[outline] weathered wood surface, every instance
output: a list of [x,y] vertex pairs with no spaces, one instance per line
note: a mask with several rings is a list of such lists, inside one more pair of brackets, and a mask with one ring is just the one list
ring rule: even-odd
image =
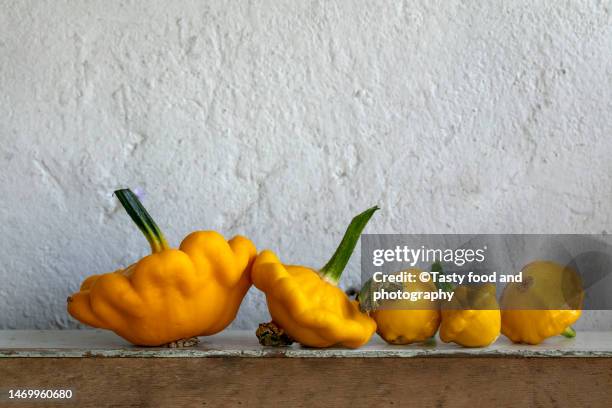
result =
[[[225,406],[380,407],[474,407],[610,407],[609,393],[612,388],[612,359],[560,358],[422,357],[408,358],[225,358],[8,358],[0,361],[0,375],[4,396],[0,403],[4,407],[72,406],[87,407],[221,407]],[[71,401],[49,402],[10,401],[6,399],[6,390],[11,388],[73,389],[74,395]]]
[[[612,380],[612,332],[581,332],[576,339],[553,338],[538,346],[512,345],[504,337],[486,349],[466,349],[438,342],[435,346],[389,346],[377,338],[359,350],[337,348],[318,350],[294,346],[286,348],[267,348],[259,346],[252,332],[232,332],[201,339],[201,345],[187,349],[172,349],[133,347],[109,332],[88,330],[84,331],[0,331],[0,407],[192,407],[275,406],[332,407],[388,406],[405,407],[608,407]],[[9,389],[72,389],[72,400],[49,401],[8,400]]]

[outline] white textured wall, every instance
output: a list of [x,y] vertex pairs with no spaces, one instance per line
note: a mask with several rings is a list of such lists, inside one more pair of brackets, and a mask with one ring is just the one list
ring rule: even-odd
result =
[[[147,253],[147,243],[113,199],[112,190],[125,185],[146,190],[146,204],[173,245],[193,229],[216,229],[227,235],[248,234],[260,248],[272,247],[288,262],[323,265],[353,214],[377,202],[382,208],[367,231],[409,233],[496,232],[500,233],[561,232],[599,233],[612,230],[612,22],[609,1],[376,1],[128,1],[0,1],[0,328],[45,328],[77,326],[65,313],[65,298],[87,274],[104,272],[132,262]],[[252,288],[233,327],[250,328],[267,317],[263,297]],[[612,318],[605,314],[591,314],[582,320],[582,327],[612,328]],[[358,257],[353,258],[343,285],[359,282]]]

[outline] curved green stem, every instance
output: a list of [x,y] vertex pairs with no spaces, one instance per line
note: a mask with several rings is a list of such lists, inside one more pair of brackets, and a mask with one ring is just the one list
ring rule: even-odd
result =
[[159,228],[137,197],[130,189],[121,189],[114,192],[122,205],[128,214],[145,236],[151,247],[152,252],[156,253],[169,248],[164,236]]
[[569,326],[560,334],[567,338],[572,338],[576,337],[576,331],[570,326]]
[[334,283],[338,282],[352,254],[364,228],[372,216],[380,207],[374,206],[354,217],[348,227],[338,247],[330,259],[319,272],[322,277]]
[[[452,292],[454,289],[454,285],[450,283],[444,283],[440,282],[438,277],[438,279],[436,282],[436,287],[446,292]],[[431,272],[439,272],[440,275],[444,274],[443,268],[441,262],[437,261],[432,264],[431,268]]]

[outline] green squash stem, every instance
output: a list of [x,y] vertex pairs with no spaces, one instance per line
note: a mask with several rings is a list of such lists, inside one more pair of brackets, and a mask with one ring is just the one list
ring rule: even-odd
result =
[[145,236],[151,247],[152,253],[157,253],[169,248],[166,240],[160,229],[144,207],[136,195],[129,189],[121,189],[114,192],[114,193],[128,214]]
[[560,334],[567,338],[572,338],[576,337],[576,331],[570,326],[569,326]]
[[[438,279],[435,284],[437,288],[442,290],[446,292],[450,292],[454,291],[454,285],[450,283],[446,282],[444,283],[440,282],[438,277]],[[442,265],[440,261],[435,261],[431,266],[431,272],[437,272],[441,275],[445,273],[444,272]]]
[[319,271],[320,276],[332,283],[337,284],[352,254],[364,228],[372,216],[380,207],[374,206],[354,217],[348,227],[338,247],[328,262]]

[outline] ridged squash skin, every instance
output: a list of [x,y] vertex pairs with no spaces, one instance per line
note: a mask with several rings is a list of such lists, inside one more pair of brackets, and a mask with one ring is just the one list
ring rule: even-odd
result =
[[454,289],[454,296],[449,307],[442,308],[442,319],[440,327],[440,339],[445,342],[453,342],[465,347],[484,347],[493,343],[499,337],[501,325],[501,316],[495,293],[495,285],[485,284],[477,287],[467,286],[459,286]]
[[523,282],[507,284],[502,295],[500,302],[502,309],[502,333],[515,343],[538,344],[547,338],[561,334],[567,328],[576,322],[582,314],[582,304],[584,297],[581,279],[575,270],[557,263],[549,261],[535,261],[522,268]]
[[265,249],[257,258],[253,266],[252,275],[254,285],[265,293],[269,312],[274,322],[284,329],[287,334],[302,345],[319,348],[334,346],[342,346],[350,348],[357,348],[368,342],[376,329],[376,322],[360,310],[357,302],[349,299],[342,290],[319,275],[316,270],[302,266],[282,264],[273,252]]
[[360,310],[358,302],[350,299],[337,285],[349,259],[353,253],[362,231],[372,216],[380,207],[374,206],[355,216],[348,226],[340,243],[331,258],[321,269],[317,270],[304,266],[283,264],[271,250],[264,250],[257,256],[252,269],[253,284],[265,294],[269,312],[275,326],[280,328],[291,338],[306,346],[320,348],[335,346],[342,346],[350,348],[357,348],[367,343],[376,329],[376,323],[368,314]]
[[150,244],[152,253],[124,269],[119,269],[114,272],[90,276],[83,281],[78,292],[67,298],[67,311],[76,319],[88,325],[113,331],[133,344],[147,346],[159,346],[199,336],[210,335],[222,330],[234,319],[243,298],[251,285],[250,273],[257,251],[253,243],[243,236],[237,236],[228,241],[219,233],[212,231],[197,231],[190,234],[184,239],[178,249],[171,248],[157,225],[140,201],[139,197],[129,189],[122,189],[114,192],[119,201]]
[[187,236],[178,249],[166,249],[149,255],[127,268],[104,274],[89,276],[82,284],[78,292],[69,297],[67,307],[70,314],[78,320],[90,326],[111,330],[135,345],[156,346],[191,337],[209,335],[219,332],[232,322],[245,295],[251,285],[250,269],[256,255],[256,249],[252,242],[245,237],[239,236],[227,241],[219,234],[213,231],[198,231]]
[[[420,299],[416,301],[403,300],[383,301],[378,308],[370,313],[377,325],[377,332],[387,343],[399,345],[423,342],[435,335],[440,324],[441,316],[438,302]],[[403,282],[404,291],[413,292],[419,291],[428,292],[435,292],[437,289],[434,283],[418,281],[414,282]],[[419,269],[414,268],[408,271],[418,275]]]

